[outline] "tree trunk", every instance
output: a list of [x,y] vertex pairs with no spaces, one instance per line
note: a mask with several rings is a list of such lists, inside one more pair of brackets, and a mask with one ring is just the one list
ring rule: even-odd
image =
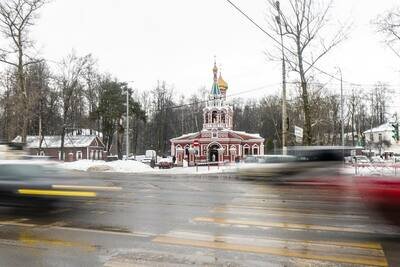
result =
[[305,72],[303,64],[303,58],[301,46],[301,41],[299,36],[296,41],[297,48],[297,52],[299,68],[299,73],[301,81],[302,97],[303,104],[304,120],[304,132],[303,139],[304,145],[311,145],[312,138],[311,127],[311,118],[308,94],[307,81],[305,76]]
[[123,144],[124,130],[123,126],[119,123],[118,122],[117,131],[117,149],[118,159],[122,160],[123,156],[122,147]]
[[60,153],[60,160],[65,160],[64,155],[64,148],[65,132],[65,122],[64,125],[62,127],[61,138]]

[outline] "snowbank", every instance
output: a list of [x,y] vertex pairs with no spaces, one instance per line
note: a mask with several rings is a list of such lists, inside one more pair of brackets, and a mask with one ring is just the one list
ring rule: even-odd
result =
[[216,166],[210,166],[186,167],[176,167],[169,169],[158,169],[158,167],[154,168],[154,169],[147,165],[138,161],[128,160],[121,160],[108,162],[102,161],[80,160],[78,161],[61,163],[61,167],[66,169],[83,171],[94,172],[112,172],[135,173],[141,173],[150,172],[160,174],[195,174],[218,173],[229,172],[236,169],[236,165]]
[[158,173],[163,174],[197,174],[220,173],[231,172],[236,170],[237,166],[233,165],[227,165],[223,166],[210,166],[208,169],[208,166],[204,166],[192,167],[176,167],[169,169],[160,169],[154,170]]
[[89,171],[124,172],[133,173],[150,172],[155,171],[151,167],[143,163],[137,161],[129,160],[128,161],[124,160],[113,161],[109,162],[102,161],[82,160],[70,162],[63,163],[61,166],[67,169],[85,171]]

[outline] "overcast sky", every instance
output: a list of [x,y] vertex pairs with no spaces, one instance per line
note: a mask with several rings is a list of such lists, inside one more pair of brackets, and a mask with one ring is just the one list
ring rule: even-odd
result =
[[[281,76],[279,63],[267,61],[263,51],[272,44],[271,40],[247,21],[224,0],[148,0],[144,1],[132,0],[53,0],[41,10],[41,16],[32,32],[43,57],[53,60],[59,60],[74,49],[81,55],[91,53],[97,58],[101,71],[106,71],[123,81],[135,81],[135,88],[142,90],[149,90],[157,84],[157,80],[165,80],[176,88],[176,93],[189,95],[202,86],[211,87],[213,56],[217,55],[217,62],[222,65],[222,73],[229,86],[229,94],[240,94],[244,97],[260,96],[278,91]],[[370,86],[378,81],[386,82],[396,89],[400,86],[400,60],[382,42],[382,36],[376,33],[371,21],[383,12],[400,4],[397,0],[334,0],[331,12],[332,23],[350,20],[354,23],[349,38],[330,54],[319,65],[320,69],[336,74],[335,66],[340,66],[345,80]],[[232,0],[261,25],[266,27],[267,0]],[[340,87],[334,80],[329,86],[333,89]],[[250,93],[242,93],[260,87],[264,88]],[[321,81],[328,80],[327,76],[318,76]],[[349,89],[350,85],[345,85],[345,90]]]

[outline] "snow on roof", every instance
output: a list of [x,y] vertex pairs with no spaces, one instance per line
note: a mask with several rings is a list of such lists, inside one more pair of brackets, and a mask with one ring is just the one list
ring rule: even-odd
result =
[[185,138],[195,135],[200,133],[198,132],[193,132],[195,133],[190,133],[182,135],[178,137],[173,138],[170,140],[181,139]]
[[249,136],[253,138],[260,139],[265,139],[259,135],[261,134],[252,133],[248,133],[244,131],[240,131],[228,130],[230,131],[237,134],[245,135]]
[[102,137],[103,136],[101,132],[91,129],[83,128],[79,128],[81,129],[76,129],[71,132],[71,135],[85,135],[89,136],[92,135],[96,135],[100,137]]
[[[97,136],[95,135],[66,135],[64,139],[64,147],[88,147],[93,141]],[[61,136],[44,136],[42,144],[42,148],[57,148],[61,147]],[[26,146],[29,148],[39,148],[39,136],[27,136],[27,142]],[[11,142],[16,143],[20,143],[22,137],[18,136]],[[102,146],[101,142],[98,146]]]
[[377,127],[364,131],[364,135],[366,133],[370,133],[383,132],[392,131],[393,129],[393,128],[389,122],[384,124],[383,124]]

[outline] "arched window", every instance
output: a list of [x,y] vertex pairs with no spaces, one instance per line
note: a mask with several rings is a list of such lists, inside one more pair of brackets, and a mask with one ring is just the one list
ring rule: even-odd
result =
[[259,146],[256,144],[255,143],[252,147],[253,153],[253,155],[258,155],[259,153]]
[[205,123],[208,123],[209,122],[208,113],[207,111],[204,116],[205,118]]
[[243,147],[243,154],[246,155],[250,155],[250,146],[247,144],[246,143]]
[[225,123],[225,113],[223,110],[221,113],[221,123]]
[[217,111],[213,111],[212,114],[212,123],[217,123]]

